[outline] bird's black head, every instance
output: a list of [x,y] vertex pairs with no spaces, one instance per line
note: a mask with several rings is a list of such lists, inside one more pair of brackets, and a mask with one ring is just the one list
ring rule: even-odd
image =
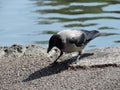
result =
[[62,40],[60,35],[56,34],[52,36],[49,41],[49,45],[47,51],[48,54],[50,50],[54,47],[56,47],[60,49],[61,50],[64,46],[64,44]]

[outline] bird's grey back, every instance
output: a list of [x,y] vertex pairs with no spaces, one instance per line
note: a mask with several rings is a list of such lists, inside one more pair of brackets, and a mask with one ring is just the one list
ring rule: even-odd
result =
[[80,38],[78,39],[83,38],[80,36],[84,36],[83,40],[84,38],[84,41],[88,41],[87,40],[89,41],[101,35],[98,31],[94,30],[90,31],[84,30],[64,30],[57,33],[61,36],[61,38],[64,40],[68,40],[66,39],[73,40],[71,39],[76,39]]
[[70,40],[74,38],[75,40],[75,38],[79,38],[83,33],[82,31],[78,30],[64,30],[57,33],[62,37],[63,40],[68,40],[69,39]]

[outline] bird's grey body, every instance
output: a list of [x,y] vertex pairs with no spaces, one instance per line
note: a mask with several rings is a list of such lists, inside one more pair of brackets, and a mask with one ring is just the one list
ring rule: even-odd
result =
[[79,38],[80,38],[83,33],[82,31],[74,30],[65,30],[63,31],[59,32],[56,34],[60,35],[62,40],[64,44],[64,48],[60,50],[63,50],[61,51],[65,52],[69,53],[78,51],[78,52],[82,50],[84,47],[84,46],[79,47],[74,44],[76,43],[71,43],[71,41],[75,42],[73,41]]
[[74,52],[79,52],[80,55],[82,51],[89,41],[90,41],[99,36],[100,36],[100,33],[99,32],[95,30],[91,31],[83,30],[64,30],[62,31],[61,31],[51,37],[49,41],[49,45],[47,53],[48,52],[49,54],[49,51],[54,47],[58,47],[56,48],[60,49],[61,52],[60,55],[55,61],[56,62],[59,57],[62,56],[63,52],[69,53]]

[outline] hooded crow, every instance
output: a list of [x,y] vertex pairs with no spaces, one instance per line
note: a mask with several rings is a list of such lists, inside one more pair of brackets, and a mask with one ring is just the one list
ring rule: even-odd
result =
[[95,30],[91,31],[83,30],[65,30],[61,31],[56,34],[52,35],[49,41],[49,45],[47,51],[47,53],[49,53],[53,47],[58,47],[56,48],[60,49],[60,55],[58,57],[54,62],[55,64],[59,58],[63,55],[63,52],[69,53],[74,52],[79,52],[79,56],[77,57],[80,57],[81,53],[84,48],[88,43],[89,42],[95,38],[101,35],[101,34],[100,32]]

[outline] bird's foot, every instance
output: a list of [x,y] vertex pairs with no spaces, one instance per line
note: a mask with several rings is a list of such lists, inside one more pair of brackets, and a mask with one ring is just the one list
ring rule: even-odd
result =
[[75,61],[76,62],[73,62],[70,66],[70,67],[74,67],[79,66],[79,63],[81,56],[80,54]]
[[69,67],[70,69],[77,70],[78,65],[79,67],[79,63],[81,56],[82,55],[78,55],[75,61],[75,62],[72,63]]
[[78,62],[79,62],[82,55],[78,55],[77,58],[73,64],[78,64]]
[[77,57],[76,61],[77,63],[80,59],[82,55],[78,55],[78,57]]

